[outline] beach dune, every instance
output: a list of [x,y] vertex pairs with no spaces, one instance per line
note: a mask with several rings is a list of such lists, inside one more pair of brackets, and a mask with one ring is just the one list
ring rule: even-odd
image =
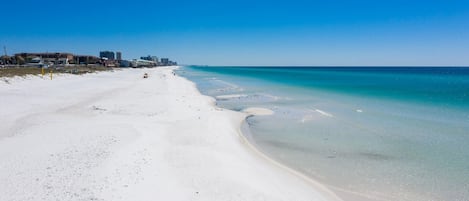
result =
[[[174,67],[147,69],[129,69],[78,76],[74,75],[59,75],[50,80],[35,76],[24,78],[12,78],[7,82],[0,83],[1,104],[0,129],[0,201],[53,200],[181,200],[250,200],[276,200],[301,201],[339,200],[335,195],[323,187],[305,179],[260,155],[240,135],[240,126],[247,114],[216,108],[213,98],[201,95],[192,82],[172,74]],[[148,79],[142,79],[143,73],[148,73]]]

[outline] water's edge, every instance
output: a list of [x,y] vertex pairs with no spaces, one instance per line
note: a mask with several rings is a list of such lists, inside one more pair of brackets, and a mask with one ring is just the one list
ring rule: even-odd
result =
[[[464,114],[469,105],[457,103],[464,99],[464,88],[469,89],[467,81],[461,79],[469,73],[451,76],[456,72],[425,72],[402,72],[382,73],[383,81],[377,81],[374,73],[354,73],[345,80],[346,73],[333,71],[325,77],[324,72],[311,71],[309,75],[302,70],[288,71],[292,76],[282,75],[285,79],[274,79],[279,73],[277,69],[264,72],[264,78],[256,69],[240,70],[233,69],[208,71],[188,68],[189,75],[183,69],[179,75],[186,77],[196,84],[196,88],[206,96],[213,98],[215,106],[239,113],[250,108],[264,108],[274,111],[273,115],[247,116],[252,113],[244,113],[245,118],[239,129],[240,136],[250,149],[278,166],[310,179],[333,192],[339,197],[348,201],[415,200],[445,200],[451,198],[458,200],[464,197],[464,176],[468,173],[461,169],[464,165],[466,152],[455,152],[464,147],[466,122],[467,114]],[[382,89],[380,94],[399,95],[388,99],[372,93],[368,97],[358,92],[354,94],[312,87],[311,77],[326,86],[342,86],[344,81],[350,80],[350,85],[368,90]],[[405,96],[411,86],[415,86],[412,91],[415,96]],[[304,80],[296,80],[293,75],[302,75]],[[441,98],[434,101],[433,94]],[[459,83],[458,87],[448,87],[455,84]],[[374,78],[366,81],[368,75]],[[448,168],[456,170],[449,173]],[[417,79],[417,84],[410,77]],[[451,92],[451,96],[444,96]],[[447,164],[454,164],[449,168]],[[316,79],[318,72],[320,77]]]
[[227,110],[245,115],[245,118],[241,121],[237,127],[238,136],[241,141],[243,145],[245,145],[246,149],[252,153],[268,163],[273,165],[273,168],[278,168],[285,171],[289,173],[294,177],[298,178],[309,184],[314,189],[323,196],[329,201],[344,201],[344,199],[349,200],[372,201],[386,201],[389,199],[382,199],[373,197],[355,192],[348,191],[334,186],[318,182],[316,179],[304,173],[289,166],[288,165],[277,160],[273,157],[269,156],[269,154],[262,151],[255,141],[252,134],[249,123],[248,119],[254,117],[254,115],[249,115],[240,111],[224,108],[217,105],[217,101],[216,97],[204,94],[200,90],[197,83],[179,74],[178,76],[182,77],[193,84],[195,88],[201,96],[205,96],[213,99],[213,107],[222,109]]
[[261,150],[255,141],[252,135],[248,121],[249,118],[254,116],[248,115],[241,123],[238,130],[239,136],[242,140],[246,147],[265,160],[280,168],[305,181],[311,185],[316,189],[319,189],[323,194],[326,193],[326,198],[336,200],[344,201],[344,199],[349,200],[372,201],[387,201],[395,199],[390,197],[384,198],[385,196],[380,197],[372,196],[364,194],[357,192],[350,191],[339,187],[318,182],[314,177],[309,176],[306,174],[277,160],[273,157],[269,156],[269,154]]
[[[251,132],[249,127],[248,118],[252,117],[252,115],[249,115],[242,121],[238,127],[238,134],[243,143],[246,147],[257,155],[261,158],[279,168],[284,170],[288,172],[294,176],[299,178],[305,181],[311,185],[315,189],[319,190],[318,192],[322,194],[327,200],[332,201],[344,201],[339,196],[327,186],[324,184],[320,183],[312,178],[280,162],[269,156],[258,148],[255,141],[253,140]],[[238,112],[237,110],[233,112]]]
[[[242,114],[246,117],[240,121],[239,125],[236,126],[237,130],[238,136],[243,145],[245,145],[246,149],[268,163],[273,165],[273,168],[278,168],[285,171],[289,173],[294,177],[296,177],[304,181],[309,184],[328,201],[344,201],[333,191],[325,185],[302,173],[280,162],[269,156],[263,152],[257,147],[255,142],[252,138],[252,135],[249,126],[248,119],[254,115],[248,115],[242,112],[228,109],[224,108],[220,108],[223,109]],[[211,96],[206,95],[202,93],[197,86],[197,83],[181,75],[178,75],[193,84],[198,93],[202,96],[208,97],[213,99],[212,106],[216,109],[221,107],[216,105],[216,98]]]

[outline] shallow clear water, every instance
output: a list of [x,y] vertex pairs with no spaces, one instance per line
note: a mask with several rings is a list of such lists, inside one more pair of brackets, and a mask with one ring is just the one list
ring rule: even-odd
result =
[[228,109],[239,110],[249,107],[262,107],[272,109],[276,114],[269,116],[256,116],[248,119],[254,143],[266,154],[328,186],[346,200],[469,200],[469,68],[362,68],[358,67],[346,68],[308,68],[224,67],[184,67],[178,70],[179,74],[195,82],[202,93],[213,97],[237,94],[242,96],[231,98],[219,98],[217,104]]

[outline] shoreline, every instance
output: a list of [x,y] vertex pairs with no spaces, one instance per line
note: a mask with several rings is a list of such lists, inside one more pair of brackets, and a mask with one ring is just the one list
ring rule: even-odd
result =
[[[251,134],[247,120],[249,118],[253,116],[259,115],[260,116],[274,114],[271,110],[263,108],[246,108],[250,110],[244,111],[236,111],[230,110],[244,115],[244,119],[240,122],[237,130],[238,136],[242,142],[246,149],[250,150],[253,154],[259,157],[259,160],[265,160],[266,162],[271,164],[273,168],[278,168],[289,173],[292,177],[297,177],[311,185],[312,188],[319,191],[321,195],[325,196],[328,201],[344,201],[334,193],[334,192],[324,185],[317,181],[298,171],[293,169],[282,163],[270,157],[260,150],[254,143],[255,143],[253,139],[251,139]],[[183,78],[192,84],[200,95],[208,97],[213,99],[214,103],[211,104],[215,108],[219,108],[223,110],[229,110],[224,108],[218,107],[216,104],[218,97],[214,97],[205,95],[201,93],[198,89],[196,84],[183,76],[177,75]]]
[[[200,94],[194,83],[181,76],[173,76],[174,67],[150,69],[128,69],[116,72],[105,72],[79,76],[65,75],[53,80],[31,77],[24,79],[13,79],[8,83],[0,83],[0,91],[6,104],[12,106],[4,109],[0,118],[4,122],[0,127],[0,159],[0,200],[154,200],[204,200],[208,201],[223,200],[301,200],[332,201],[336,199],[320,188],[315,188],[307,181],[263,159],[248,147],[240,132],[240,126],[246,117],[243,113],[217,108],[214,98]],[[143,73],[148,73],[149,78],[142,78]]]
[[[306,181],[311,184],[313,188],[318,189],[330,196],[332,200],[333,199],[339,201],[344,201],[339,195],[341,194],[351,200],[368,201],[381,201],[394,200],[397,198],[391,197],[386,197],[385,195],[381,195],[381,197],[373,196],[356,192],[350,191],[331,185],[327,185],[315,180],[315,178],[310,177],[307,175],[269,156],[258,148],[258,145],[256,145],[255,141],[252,137],[252,134],[249,128],[249,123],[246,121],[251,117],[256,115],[247,115],[244,121],[241,123],[239,131],[240,138],[242,138],[247,148],[252,150],[256,154],[264,160],[268,161],[270,163],[274,166],[278,167],[292,174],[293,176],[298,177]],[[353,199],[350,197],[355,197]]]
[[298,177],[307,182],[315,189],[319,191],[330,200],[343,201],[342,198],[338,197],[335,193],[326,186],[302,173],[289,167],[274,159],[270,157],[260,150],[255,143],[251,136],[252,135],[249,129],[249,124],[248,126],[247,119],[251,116],[247,116],[242,122],[238,131],[239,132],[239,136],[243,141],[247,148],[256,154],[262,159],[267,161],[272,164],[272,165],[290,173],[293,176]]
[[[309,176],[305,173],[303,173],[272,157],[267,153],[263,152],[252,137],[249,124],[247,121],[250,117],[257,116],[264,116],[273,115],[275,112],[267,108],[259,107],[249,107],[239,111],[231,110],[242,114],[246,116],[240,123],[238,134],[247,149],[251,150],[252,154],[257,155],[262,160],[266,161],[276,168],[281,169],[291,174],[292,176],[300,178],[310,184],[315,189],[320,191],[331,200],[343,201],[344,199],[354,201],[378,201],[395,200],[397,198],[382,194],[378,195],[366,194],[345,189],[335,186],[332,184],[324,184],[316,180],[313,176]],[[237,94],[213,96],[205,95],[199,91],[199,93],[203,96],[211,97],[215,103],[220,100],[243,97],[248,95],[242,94]],[[327,117],[333,117],[333,115],[315,108],[311,110]],[[181,75],[177,75],[184,78],[195,85],[196,90],[198,90],[197,84]],[[213,106],[225,110],[230,110],[214,104]]]

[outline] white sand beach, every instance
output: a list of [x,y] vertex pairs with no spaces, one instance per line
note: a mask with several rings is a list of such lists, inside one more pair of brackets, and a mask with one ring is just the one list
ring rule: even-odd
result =
[[[126,200],[144,201],[149,200],[175,200],[179,201],[198,200],[216,201],[227,200],[245,201],[268,200],[302,201],[339,200],[336,196],[325,188],[261,156],[240,135],[240,125],[247,114],[216,108],[213,98],[201,95],[192,82],[172,74],[174,67],[147,69],[128,69],[84,75],[58,75],[52,80],[38,76],[8,79],[8,83],[0,79],[1,112],[0,118],[0,201],[55,200]],[[148,73],[149,78],[143,79],[143,73]]]

